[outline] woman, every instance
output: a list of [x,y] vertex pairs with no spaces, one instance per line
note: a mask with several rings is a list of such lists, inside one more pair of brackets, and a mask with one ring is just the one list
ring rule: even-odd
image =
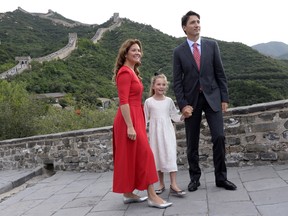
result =
[[[153,183],[157,182],[158,180],[153,154],[149,145],[146,132],[145,121],[142,102],[142,98],[143,86],[138,68],[141,64],[142,50],[141,42],[136,39],[128,39],[120,47],[116,60],[113,79],[117,87],[119,99],[119,108],[115,117],[113,127],[113,155],[114,165],[113,188],[113,192],[119,193],[123,193],[123,200],[125,204],[139,202],[143,202],[148,199],[148,205],[152,207],[161,208],[165,208],[173,204],[165,201],[155,193]],[[147,190],[148,197],[140,197],[133,192],[135,189],[140,190]]]

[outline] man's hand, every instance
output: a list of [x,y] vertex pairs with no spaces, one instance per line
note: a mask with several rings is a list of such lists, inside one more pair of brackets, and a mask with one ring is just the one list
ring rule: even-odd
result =
[[183,116],[185,117],[183,118],[188,118],[192,116],[193,108],[192,106],[188,105],[186,105],[182,110],[183,111],[181,111]]
[[221,103],[222,107],[222,111],[223,113],[227,112],[228,107],[228,103],[227,102],[223,102]]

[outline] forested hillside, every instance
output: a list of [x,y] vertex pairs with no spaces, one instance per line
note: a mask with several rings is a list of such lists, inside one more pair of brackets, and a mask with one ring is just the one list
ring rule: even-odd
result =
[[[42,19],[17,10],[1,16],[0,29],[1,48],[0,53],[0,71],[4,71],[15,65],[14,57],[23,56],[39,57],[56,51],[66,45],[69,32],[76,32],[78,36],[78,47],[68,59],[49,62],[40,63],[32,63],[32,69],[10,80],[12,82],[24,81],[27,85],[27,90],[32,93],[64,92],[70,93],[79,100],[93,103],[97,97],[113,98],[117,96],[116,89],[111,81],[115,58],[121,43],[128,38],[137,38],[142,41],[144,54],[140,68],[146,89],[144,97],[147,96],[150,77],[156,72],[164,72],[172,83],[172,53],[174,48],[186,38],[176,38],[165,34],[149,25],[140,24],[124,18],[121,26],[113,31],[107,32],[101,40],[94,45],[91,40],[98,28],[110,26],[111,19],[101,25],[81,26],[71,28],[61,25],[57,25],[49,20]],[[227,74],[230,93],[230,106],[240,106],[283,99],[288,97],[288,67],[287,62],[273,59],[260,54],[251,48],[241,43],[218,41],[223,59],[223,63]],[[170,87],[169,96],[174,97]]]

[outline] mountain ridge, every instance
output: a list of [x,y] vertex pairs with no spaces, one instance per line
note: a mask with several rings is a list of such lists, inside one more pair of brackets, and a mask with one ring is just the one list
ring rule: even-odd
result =
[[[101,39],[95,44],[90,40],[100,28],[109,28],[113,22],[113,17],[100,25],[67,27],[49,20],[16,10],[1,20],[0,24],[2,44],[3,48],[0,52],[0,66],[4,67],[13,64],[15,56],[22,56],[27,54],[33,57],[37,57],[49,54],[65,46],[67,42],[67,34],[72,31],[77,33],[78,37],[77,48],[72,53],[70,57],[64,60],[57,60],[41,64],[32,63],[32,68],[26,72],[9,80],[15,82],[25,81],[27,85],[27,90],[32,93],[64,92],[72,94],[79,100],[93,101],[98,97],[112,98],[118,96],[115,87],[111,81],[113,73],[114,61],[121,43],[128,38],[137,38],[142,41],[144,53],[141,69],[145,89],[149,89],[150,79],[156,70],[165,73],[173,86],[172,73],[172,53],[174,48],[185,40],[185,38],[176,38],[163,33],[149,25],[137,23],[125,18],[121,18],[123,22],[121,26],[105,33]],[[250,47],[238,42],[218,41],[224,66],[228,79],[232,106],[239,106],[287,98],[288,93],[286,89],[288,74],[288,64],[283,61],[276,60],[258,53]],[[172,88],[167,93],[173,97]],[[146,91],[144,97],[148,95]]]
[[288,44],[282,43],[284,42],[274,41],[269,41],[271,42],[257,44],[251,47],[256,50],[262,54],[278,59],[284,59],[288,60]]
[[54,10],[49,9],[47,13],[40,13],[32,12],[32,13],[27,11],[20,7],[19,6],[17,10],[19,10],[25,13],[31,14],[31,15],[40,17],[41,18],[52,20],[52,21],[57,24],[61,24],[64,26],[71,27],[80,26],[78,25],[88,26],[92,26],[97,24],[89,24],[81,23],[81,22],[70,19],[68,19],[60,14],[56,12],[52,11]]

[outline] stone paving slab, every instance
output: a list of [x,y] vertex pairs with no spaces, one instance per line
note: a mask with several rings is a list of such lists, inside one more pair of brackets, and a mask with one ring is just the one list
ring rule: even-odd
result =
[[13,188],[17,187],[21,185],[29,180],[34,177],[42,174],[42,167],[36,167],[38,168],[31,169],[11,170],[0,171],[0,194],[2,194],[13,189]]
[[[149,208],[147,202],[131,204],[123,204],[122,195],[111,192],[113,172],[98,173],[59,171],[52,176],[41,180],[35,184],[26,187],[11,196],[0,201],[0,216],[7,216],[102,216],[128,216],[133,215],[158,216],[172,216],[176,215],[191,216],[229,216],[233,215],[238,216],[287,216],[288,208],[288,165],[277,165],[277,166],[243,167],[228,168],[228,179],[235,183],[238,188],[236,191],[228,191],[215,186],[213,169],[204,169],[200,181],[201,185],[196,192],[187,192],[186,196],[182,198],[169,195],[169,189],[165,190],[161,197],[172,202],[172,206],[166,209]],[[0,192],[15,187],[40,171],[32,170],[0,171]],[[177,180],[180,187],[186,189],[189,182],[189,177],[187,169],[178,171]],[[169,188],[169,175],[165,173],[165,180],[166,188]],[[136,191],[140,196],[146,196],[146,191]],[[159,187],[156,183],[155,187]]]

